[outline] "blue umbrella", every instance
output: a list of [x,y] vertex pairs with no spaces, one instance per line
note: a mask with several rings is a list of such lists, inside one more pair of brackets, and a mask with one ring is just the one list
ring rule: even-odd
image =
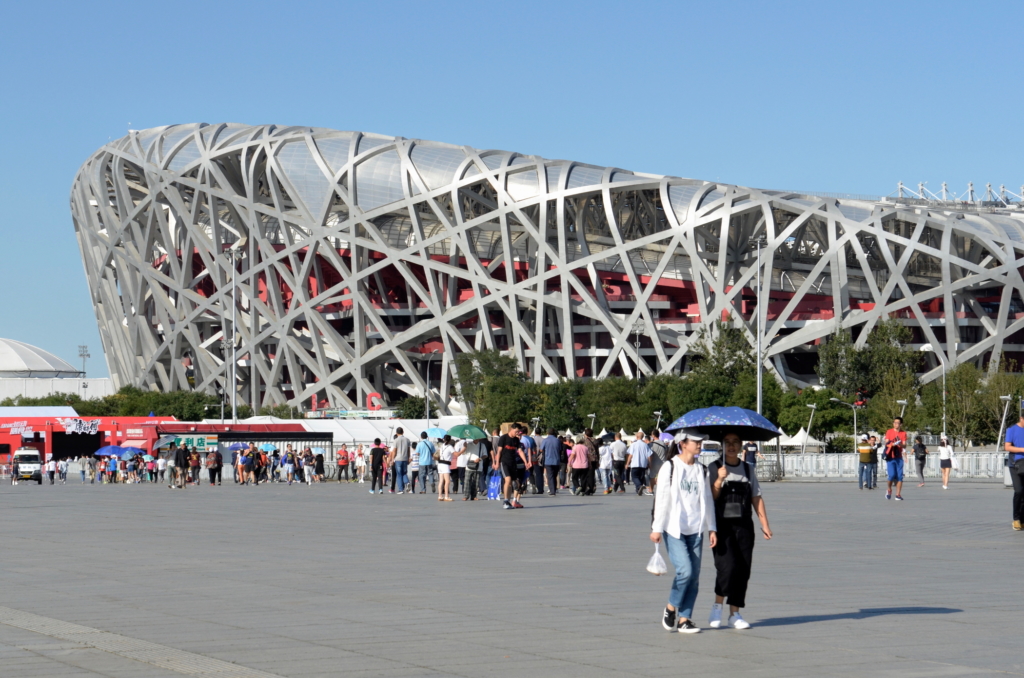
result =
[[265,443],[258,448],[263,451],[270,451],[268,452],[276,451],[278,448],[274,445],[270,443]]
[[315,454],[319,454],[324,455],[326,456],[326,452],[324,448],[318,447],[314,447],[311,451]]
[[448,433],[445,429],[438,427],[431,427],[426,430],[428,437],[433,438],[442,438]]
[[247,449],[248,445],[240,442],[236,442],[229,445],[227,449],[231,451],[238,451]]
[[753,411],[738,407],[726,407],[715,406],[689,411],[664,429],[670,432],[686,428],[701,432],[713,439],[720,440],[728,433],[735,433],[745,440],[766,441],[780,436],[782,432],[775,424]]
[[120,457],[123,451],[123,448],[116,446],[104,446],[96,451],[94,454],[96,456],[116,456]]
[[120,455],[120,459],[125,461],[129,461],[134,458],[136,454],[141,453],[134,448],[123,448],[125,451]]

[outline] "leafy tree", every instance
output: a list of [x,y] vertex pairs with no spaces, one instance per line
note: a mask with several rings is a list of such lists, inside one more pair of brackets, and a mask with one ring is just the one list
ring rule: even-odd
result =
[[514,358],[503,354],[497,349],[460,353],[455,358],[456,375],[455,383],[459,396],[470,411],[481,403],[488,380],[505,377],[525,379]]
[[946,383],[947,391],[947,400],[946,407],[948,424],[951,432],[965,448],[968,442],[984,429],[981,421],[982,409],[980,393],[981,375],[976,365],[970,361],[958,365],[947,373]]
[[705,376],[715,375],[723,377],[735,384],[741,373],[755,371],[756,360],[750,345],[741,330],[719,320],[711,329],[705,326],[701,329],[699,337],[691,349],[692,360],[689,374]]
[[581,380],[573,379],[546,384],[543,389],[544,397],[543,407],[539,415],[541,419],[539,424],[543,429],[554,428],[560,432],[569,429],[576,431],[581,431],[589,420],[582,415],[589,413],[581,410],[580,401],[583,395],[585,384]]
[[539,415],[543,407],[543,389],[542,385],[527,381],[520,376],[499,376],[486,379],[481,387],[478,404],[472,414],[472,422],[478,425],[486,418],[488,428],[493,429],[503,423],[516,422],[529,423],[532,418]]
[[802,428],[806,429],[810,420],[811,410],[807,405],[812,404],[816,405],[810,436],[823,441],[837,432],[852,433],[852,410],[847,406],[831,402],[831,398],[838,398],[840,394],[830,389],[798,389],[792,388],[781,394],[780,401],[780,411],[777,423],[788,435],[795,435]]
[[[862,430],[872,429],[879,431],[887,431],[891,426],[893,419],[904,412],[904,426],[905,430],[916,430],[921,424],[918,410],[914,405],[917,398],[917,380],[914,372],[901,371],[895,367],[881,373],[877,383],[877,389],[873,394],[865,410],[867,416],[862,416]],[[899,404],[899,400],[906,400],[908,405],[904,411],[903,405]]]
[[[750,371],[741,374],[726,404],[730,406],[737,406],[756,411],[757,400],[756,371]],[[764,374],[762,380],[762,415],[772,422],[777,422],[781,408],[782,388],[771,374]]]
[[644,410],[640,403],[640,386],[636,380],[623,377],[611,377],[603,379],[590,381],[585,383],[579,402],[579,411],[583,426],[588,426],[591,420],[586,415],[592,413],[596,414],[595,427],[598,432],[602,428],[613,431],[623,428],[628,432],[635,431],[641,428],[647,431],[653,429],[654,421],[651,415]]
[[409,396],[398,402],[395,406],[395,412],[397,417],[403,419],[421,419],[425,413],[425,402],[423,397]]
[[848,330],[839,330],[821,344],[818,351],[818,363],[815,369],[820,381],[823,386],[830,388],[842,396],[848,396],[854,393],[864,382],[862,369],[863,365],[859,358],[858,353]]
[[297,419],[302,418],[302,413],[296,408],[292,406],[282,404],[282,405],[265,406],[259,409],[259,416],[271,416],[283,419]]
[[896,375],[915,375],[921,361],[921,353],[905,347],[912,339],[912,331],[895,318],[878,323],[868,336],[864,347],[857,355],[859,365],[857,370],[863,377],[865,387],[873,394],[881,391],[887,381],[892,382]]

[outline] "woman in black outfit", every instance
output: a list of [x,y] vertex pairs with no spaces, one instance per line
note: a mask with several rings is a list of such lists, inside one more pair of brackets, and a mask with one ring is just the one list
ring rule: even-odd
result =
[[380,494],[384,492],[383,478],[382,477],[384,460],[387,454],[387,449],[382,446],[380,438],[375,438],[373,446],[370,451],[371,467],[371,494],[376,492]]

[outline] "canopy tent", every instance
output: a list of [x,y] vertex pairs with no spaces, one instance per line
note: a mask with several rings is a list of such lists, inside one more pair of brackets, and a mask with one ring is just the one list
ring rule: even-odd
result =
[[788,436],[784,434],[780,437],[780,443],[782,447],[822,447],[824,443],[810,436],[803,427],[793,436]]

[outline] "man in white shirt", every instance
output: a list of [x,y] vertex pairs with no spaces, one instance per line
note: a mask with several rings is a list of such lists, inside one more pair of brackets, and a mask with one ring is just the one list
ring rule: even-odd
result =
[[704,528],[708,530],[710,547],[717,546],[717,530],[715,509],[708,474],[704,466],[695,462],[704,435],[685,431],[679,441],[679,454],[665,463],[659,471],[650,538],[655,544],[664,541],[675,571],[667,605],[663,614],[662,624],[666,630],[692,634],[701,632],[691,619],[698,589]]
[[612,457],[613,479],[613,491],[617,490],[621,493],[625,493],[624,485],[627,481],[626,474],[626,468],[627,446],[621,439],[621,433],[614,433],[614,440],[609,446]]
[[628,449],[626,464],[630,471],[638,496],[645,494],[649,496],[652,495],[647,486],[647,473],[651,452],[650,448],[644,440],[644,435],[643,431],[637,431],[635,440]]

